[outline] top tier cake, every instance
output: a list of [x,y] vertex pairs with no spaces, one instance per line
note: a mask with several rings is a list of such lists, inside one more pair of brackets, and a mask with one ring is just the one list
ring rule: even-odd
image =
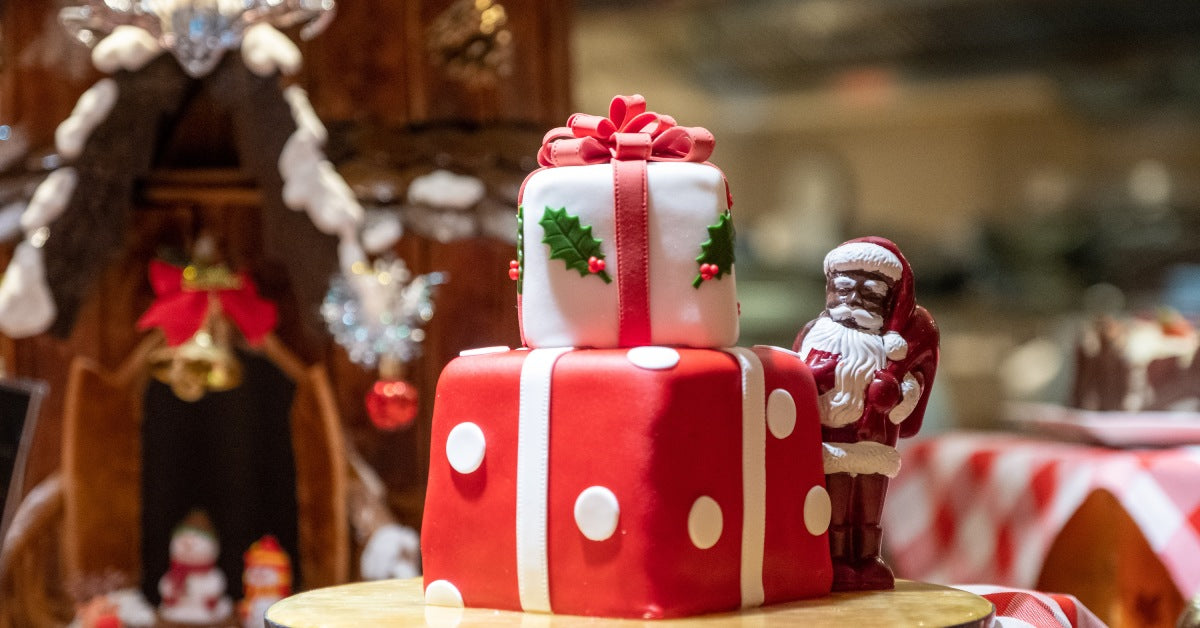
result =
[[570,117],[568,126],[551,130],[538,157],[543,168],[530,175],[523,188],[520,208],[519,279],[522,338],[530,348],[570,347],[609,348],[660,345],[712,348],[734,346],[738,337],[738,308],[734,279],[733,229],[725,180],[720,170],[706,161],[714,146],[712,135],[702,128],[677,126],[670,116],[648,112],[641,96],[615,98],[608,118],[579,114]]

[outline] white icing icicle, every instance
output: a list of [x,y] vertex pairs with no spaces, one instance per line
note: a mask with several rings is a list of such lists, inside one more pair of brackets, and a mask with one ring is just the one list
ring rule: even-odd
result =
[[297,46],[286,36],[268,23],[262,21],[247,28],[243,36],[241,51],[243,60],[248,69],[257,75],[267,77],[277,72],[287,76],[293,75],[298,72],[302,64],[302,55]]
[[285,181],[283,196],[285,203],[293,209],[305,209],[316,227],[324,233],[334,235],[355,231],[362,221],[363,210],[350,188],[326,159],[319,162],[306,164],[297,171],[284,174]]
[[428,174],[418,177],[411,182],[407,194],[410,203],[427,205],[427,206],[460,210],[466,210],[478,204],[486,195],[486,188],[484,183],[476,177],[456,174],[446,170],[436,170]]
[[42,250],[27,242],[20,242],[0,284],[0,332],[12,338],[23,338],[39,334],[47,330],[53,322],[57,313],[55,305],[45,278],[45,270]]
[[11,240],[15,240],[22,233],[21,224],[21,218],[28,204],[19,200],[8,204],[0,208],[0,242],[7,242]]
[[96,83],[79,98],[70,116],[57,127],[55,134],[56,149],[60,156],[68,160],[77,159],[81,154],[85,144],[93,131],[110,113],[117,99],[119,90],[116,82],[110,78],[105,78]]
[[37,187],[20,221],[22,230],[28,235],[40,228],[48,226],[64,212],[76,187],[78,177],[74,168],[65,167],[54,171]]
[[99,71],[109,74],[122,70],[137,72],[164,51],[162,47],[150,33],[143,29],[132,25],[121,25],[114,28],[110,34],[96,44],[92,51],[92,63]]
[[412,578],[420,575],[419,559],[420,555],[418,534],[410,528],[396,524],[390,524],[379,527],[370,537],[363,551],[360,561],[360,573],[365,580],[380,580],[394,578]]
[[392,248],[401,237],[403,233],[403,227],[398,215],[394,211],[382,210],[373,210],[366,212],[362,235],[362,243],[364,248],[371,253],[378,255]]
[[293,210],[305,210],[316,227],[324,233],[344,237],[357,236],[357,230],[363,221],[364,211],[350,188],[321,151],[325,130],[316,118],[302,93],[293,93],[288,98],[297,127],[285,144],[278,161],[279,170],[284,182],[282,196],[286,205]]
[[307,131],[322,145],[327,141],[327,130],[313,109],[304,89],[297,85],[293,85],[283,89],[283,96],[288,103],[294,120],[298,127]]

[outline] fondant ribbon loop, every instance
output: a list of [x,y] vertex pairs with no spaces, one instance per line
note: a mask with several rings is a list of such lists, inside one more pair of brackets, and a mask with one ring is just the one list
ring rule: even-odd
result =
[[577,113],[569,117],[566,126],[553,129],[545,135],[538,156],[539,164],[545,167],[574,166],[631,160],[704,162],[711,156],[715,143],[713,136],[708,130],[701,127],[679,127],[671,116],[646,111],[645,99],[641,95],[615,97],[610,106],[609,117]]

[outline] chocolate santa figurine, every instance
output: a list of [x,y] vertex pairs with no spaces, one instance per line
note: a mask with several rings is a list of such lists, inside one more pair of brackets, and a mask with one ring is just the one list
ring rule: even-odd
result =
[[829,534],[834,570],[834,591],[893,589],[894,575],[880,557],[882,535],[880,523],[888,481],[898,473],[901,459],[895,448],[898,438],[914,436],[920,427],[937,366],[939,332],[929,312],[915,304],[913,275],[910,266],[895,244],[880,237],[864,237],[841,244],[825,257],[826,310],[802,329],[793,347],[811,368],[818,387],[826,481],[832,504]]

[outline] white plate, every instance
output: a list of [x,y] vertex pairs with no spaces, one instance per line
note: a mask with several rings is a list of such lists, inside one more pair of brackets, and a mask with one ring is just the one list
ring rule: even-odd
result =
[[1075,440],[1097,443],[1113,447],[1166,446],[1200,444],[1200,412],[1151,411],[1137,412],[1109,411],[1091,411],[1045,403],[1010,402],[1006,404],[1005,415],[1009,421],[1035,430]]

